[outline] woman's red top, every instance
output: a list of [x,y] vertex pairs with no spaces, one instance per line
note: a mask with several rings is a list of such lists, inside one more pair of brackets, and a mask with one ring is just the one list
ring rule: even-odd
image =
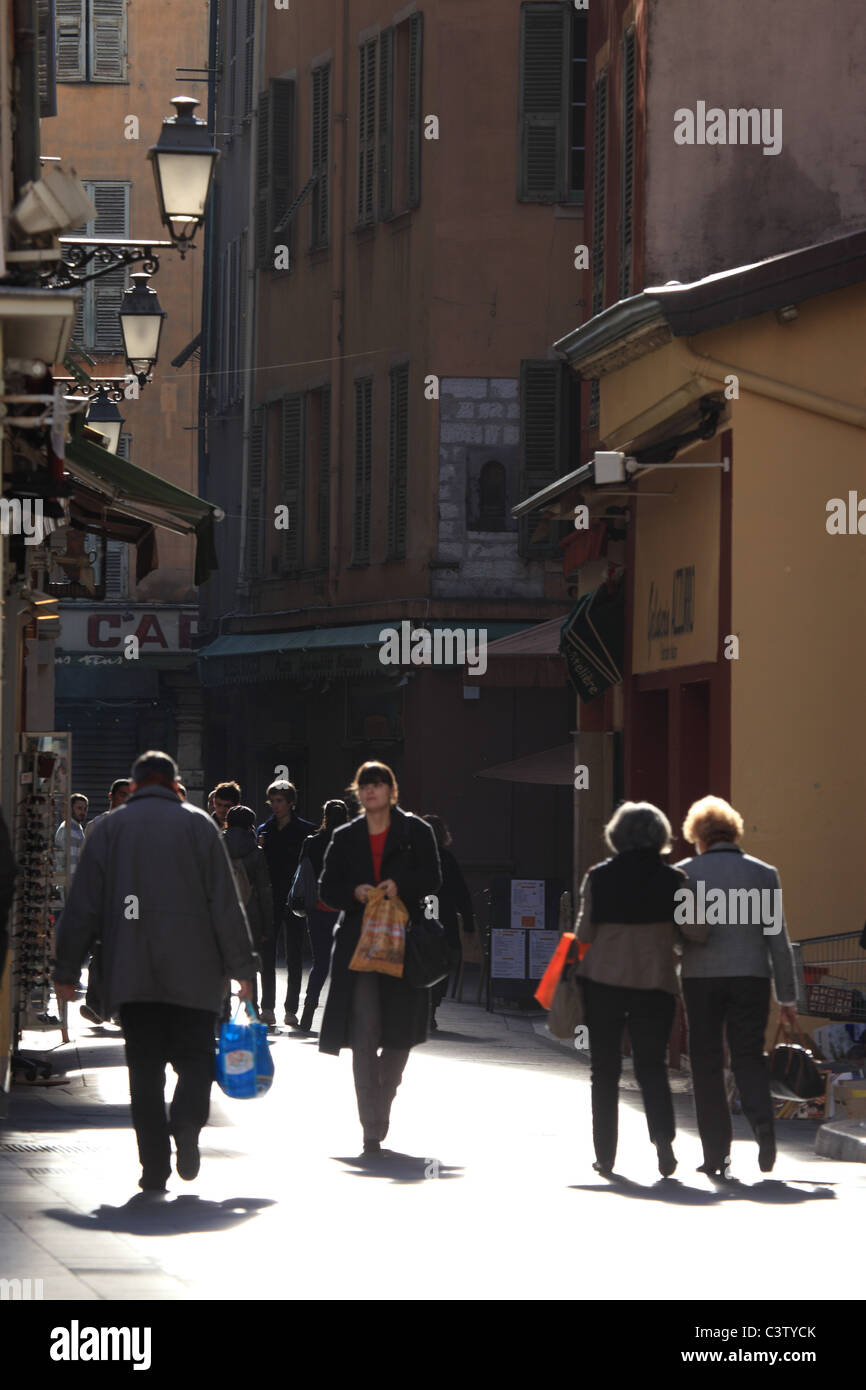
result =
[[370,847],[373,861],[374,875],[374,883],[378,884],[380,879],[381,871],[381,864],[388,832],[388,828],[376,834],[369,833]]

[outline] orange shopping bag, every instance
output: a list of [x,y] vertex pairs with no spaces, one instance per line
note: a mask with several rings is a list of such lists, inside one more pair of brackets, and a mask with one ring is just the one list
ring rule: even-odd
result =
[[350,970],[361,972],[375,972],[402,978],[405,946],[405,928],[409,915],[400,898],[387,899],[383,890],[376,888],[368,897],[365,907],[360,938],[349,966]]
[[[534,995],[543,1008],[549,1010],[552,1005],[555,992],[563,972],[569,949],[576,938],[574,932],[564,932]],[[589,943],[579,942],[577,946],[577,960],[581,961],[589,947]]]

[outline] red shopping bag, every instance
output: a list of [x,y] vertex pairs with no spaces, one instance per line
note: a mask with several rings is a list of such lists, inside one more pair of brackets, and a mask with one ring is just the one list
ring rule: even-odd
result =
[[[544,1009],[550,1010],[555,993],[564,969],[569,949],[576,939],[574,932],[566,932],[562,935],[534,996]],[[581,962],[591,943],[577,942],[577,960]]]

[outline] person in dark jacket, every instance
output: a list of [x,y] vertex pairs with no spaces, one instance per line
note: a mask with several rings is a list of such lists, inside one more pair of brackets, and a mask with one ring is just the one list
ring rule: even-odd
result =
[[361,803],[362,813],[348,824],[336,829],[326,852],[320,884],[320,899],[343,914],[336,931],[331,968],[331,982],[319,1040],[319,1051],[336,1056],[344,1045],[352,1048],[355,1085],[365,1153],[378,1153],[389,1128],[391,1106],[412,1047],[426,1040],[429,1009],[429,990],[412,988],[403,979],[372,972],[351,972],[349,965],[361,934],[364,905],[374,886],[382,886],[388,898],[400,897],[409,914],[409,926],[424,919],[424,898],[440,890],[441,872],[435,836],[425,821],[398,808],[398,787],[393,771],[383,763],[369,761],[359,768],[351,788]]
[[[300,1031],[310,1032],[321,992],[329,972],[334,926],[340,913],[329,908],[320,897],[305,914],[314,963],[308,977],[304,1005],[299,1025]],[[322,821],[318,831],[303,842],[299,863],[308,858],[317,884],[322,872],[324,857],[335,829],[349,821],[349,811],[344,800],[334,799],[324,803]]]
[[[438,897],[438,919],[444,928],[453,970],[459,965],[461,953],[460,938],[457,916],[459,912],[462,919],[464,932],[475,932],[474,910],[471,895],[456,859],[450,848],[452,840],[448,827],[438,815],[428,814],[423,817],[432,827],[436,836],[442,872],[442,882]],[[436,1011],[447,992],[450,975],[431,988],[431,1027],[437,1030]]]
[[[250,890],[244,904],[255,950],[261,955],[263,939],[273,936],[273,907],[271,883],[264,852],[258,845],[255,828],[256,824],[255,812],[247,806],[237,806],[229,810],[226,818],[225,845],[231,862],[241,866]],[[253,994],[253,1003],[257,1005],[258,991],[256,979]]]
[[[614,856],[590,869],[583,881],[576,933],[579,942],[590,943],[577,971],[583,992],[591,1058],[591,1091],[595,1170],[609,1177],[615,1161],[618,1133],[618,1087],[621,1071],[623,1030],[628,1025],[636,1077],[642,1093],[650,1140],[656,1147],[660,1174],[668,1178],[675,1170],[675,1120],[666,1065],[667,1046],[673,1023],[678,992],[674,948],[680,938],[675,923],[679,892],[688,886],[684,873],[663,861],[672,844],[671,826],[662,812],[650,803],[624,802],[605,828],[605,839]],[[706,937],[706,926],[691,926],[682,930],[699,941]]]
[[297,868],[303,841],[317,829],[312,823],[302,819],[295,813],[296,789],[290,781],[280,780],[271,784],[266,791],[273,814],[258,827],[259,843],[265,852],[272,888],[274,931],[263,943],[262,962],[262,1001],[261,1020],[271,1026],[275,1024],[276,976],[276,951],[280,935],[285,927],[288,981],[284,1010],[284,1023],[297,1028],[299,1021],[297,1016],[303,973],[304,922],[286,910],[287,896]]

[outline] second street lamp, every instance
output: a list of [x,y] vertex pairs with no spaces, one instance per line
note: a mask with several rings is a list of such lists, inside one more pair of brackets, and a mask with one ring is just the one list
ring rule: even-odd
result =
[[117,406],[101,388],[90,405],[87,415],[87,422],[95,428],[106,438],[109,451],[116,454],[118,450],[124,420]]
[[166,315],[160,305],[156,291],[148,287],[149,275],[142,273],[132,274],[133,286],[124,293],[119,314],[125,354],[131,370],[138,380],[140,385],[144,385],[157,360],[163,322]]
[[204,221],[205,207],[219,152],[214,145],[206,123],[195,117],[194,110],[199,103],[193,98],[180,96],[171,100],[177,115],[164,121],[158,142],[147,153],[152,163],[161,218],[182,256]]

